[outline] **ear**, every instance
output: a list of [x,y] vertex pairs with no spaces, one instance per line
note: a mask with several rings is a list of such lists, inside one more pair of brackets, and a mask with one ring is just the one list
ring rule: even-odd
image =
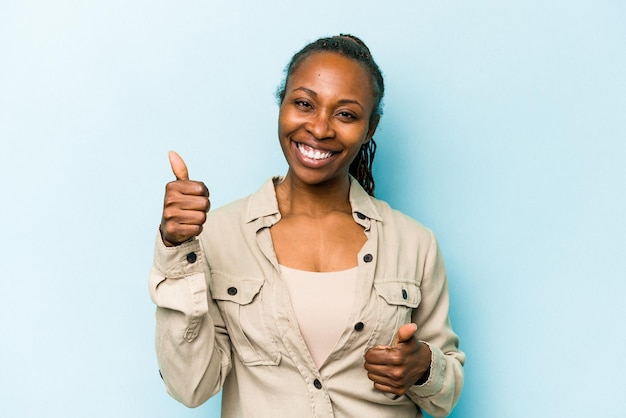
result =
[[379,123],[380,119],[380,115],[376,114],[370,118],[370,122],[366,139],[365,143],[369,142],[372,138],[373,137]]

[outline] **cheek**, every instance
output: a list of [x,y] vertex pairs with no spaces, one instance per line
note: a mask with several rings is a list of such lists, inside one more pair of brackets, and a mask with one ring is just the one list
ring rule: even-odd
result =
[[341,130],[342,136],[353,145],[359,147],[366,141],[368,133],[368,127],[366,124],[362,124],[358,125],[354,124],[355,125],[350,125]]
[[278,125],[278,130],[280,135],[281,135],[288,131],[292,123],[291,121],[292,119],[289,114],[289,112],[282,108],[281,108],[279,112]]
[[288,136],[301,128],[302,128],[304,122],[301,117],[298,113],[292,110],[286,110],[282,109],[279,114],[278,125],[278,130],[281,140],[282,140],[284,136]]

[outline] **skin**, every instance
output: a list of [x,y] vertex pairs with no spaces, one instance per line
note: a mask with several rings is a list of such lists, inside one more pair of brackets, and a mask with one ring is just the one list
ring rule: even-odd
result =
[[169,151],[169,159],[172,170],[176,180],[168,183],[165,192],[163,213],[160,228],[161,236],[165,245],[170,247],[178,245],[202,232],[202,226],[206,219],[206,214],[210,208],[209,191],[203,182],[189,180],[188,168],[182,158],[175,151]]
[[417,328],[416,324],[410,323],[404,325],[399,328],[392,346],[378,345],[368,350],[365,355],[365,368],[368,372],[368,378],[374,382],[374,387],[379,390],[397,395],[402,395],[412,386],[417,383],[424,383],[429,377],[431,354],[430,348],[423,342],[418,341],[414,335]]
[[[298,269],[321,272],[345,270],[357,266],[357,255],[366,240],[363,228],[353,221],[349,199],[349,167],[362,145],[372,138],[379,121],[378,116],[372,116],[375,100],[368,72],[358,62],[334,53],[320,52],[307,57],[287,80],[285,97],[280,107],[278,125],[278,138],[289,167],[284,180],[275,186],[281,218],[270,230],[279,264]],[[399,328],[393,346],[375,346],[366,352],[364,366],[376,389],[401,396],[416,382],[427,377],[431,354],[427,345],[415,339],[416,324],[406,324]],[[160,231],[165,246],[174,246],[200,234],[210,206],[208,189],[202,182],[189,180],[188,170],[182,158],[173,151],[169,153],[170,165],[177,180],[167,183]]]
[[[378,122],[378,117],[370,124],[370,118],[375,102],[367,72],[357,63],[340,55],[329,53],[317,53],[305,59],[287,81],[285,97],[279,109],[278,138],[289,167],[283,182],[275,187],[282,219],[270,229],[279,263],[289,267],[310,271],[335,271],[357,266],[357,254],[366,239],[362,227],[354,222],[348,198],[349,190],[349,167],[362,145],[372,138]],[[312,159],[300,152],[299,146],[310,152],[330,154],[327,158]]]

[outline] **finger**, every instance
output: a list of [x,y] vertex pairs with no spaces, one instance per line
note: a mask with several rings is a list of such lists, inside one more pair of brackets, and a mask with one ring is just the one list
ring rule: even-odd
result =
[[177,201],[183,197],[180,196],[199,196],[205,199],[209,197],[209,193],[208,189],[204,183],[198,181],[182,180],[175,180],[166,184],[166,188],[165,189],[166,195],[175,201]]
[[398,362],[402,360],[400,354],[399,350],[391,347],[385,346],[375,347],[368,350],[365,355],[365,363],[372,365],[381,365],[385,366],[398,364]]
[[180,203],[180,209],[188,211],[199,211],[205,213],[209,211],[210,206],[210,202],[205,195],[200,196],[186,196],[186,199]]
[[206,220],[207,212],[200,210],[180,210],[172,208],[165,208],[163,212],[163,219],[166,223],[170,223],[174,224],[173,228],[177,225],[203,225]]
[[174,151],[169,151],[168,155],[171,167],[174,174],[177,180],[189,180],[188,170],[186,165],[183,159]]
[[386,364],[382,364],[367,362],[364,363],[364,367],[368,372],[368,373],[373,375],[374,376],[381,376],[379,377],[387,376],[388,374],[389,369],[395,366],[393,366]]
[[387,393],[392,394],[391,399],[396,399],[407,391],[403,389],[404,388],[390,386],[378,383],[374,383],[374,388],[383,392]]
[[369,380],[378,385],[383,385],[389,388],[397,388],[402,386],[403,385],[399,382],[395,381],[391,378],[387,376],[372,373],[368,373],[367,376]]
[[389,376],[368,372],[367,377],[374,383],[374,387],[379,390],[386,392],[397,394],[402,394],[404,386],[401,382],[389,377]]
[[210,205],[210,201],[205,194],[199,195],[192,194],[188,191],[186,194],[179,192],[170,192],[165,194],[164,201],[164,208],[174,212],[174,214],[179,211],[194,210],[204,212],[208,212]]
[[397,346],[397,344],[407,342],[413,338],[415,333],[417,329],[417,325],[413,323],[408,323],[410,324],[405,324],[400,327],[398,331],[394,340],[393,347]]

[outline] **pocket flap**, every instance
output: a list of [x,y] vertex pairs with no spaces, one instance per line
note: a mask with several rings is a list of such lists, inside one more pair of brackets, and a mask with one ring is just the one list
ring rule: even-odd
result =
[[245,305],[251,303],[256,295],[260,292],[264,282],[264,278],[244,277],[235,277],[219,273],[213,272],[210,284],[210,289],[212,297],[217,300],[230,301],[241,305]]
[[382,297],[388,304],[395,305],[403,305],[412,308],[416,308],[419,304],[421,300],[421,294],[418,286],[415,282],[399,281],[393,281],[391,282],[383,282],[375,283],[374,286],[378,295]]

